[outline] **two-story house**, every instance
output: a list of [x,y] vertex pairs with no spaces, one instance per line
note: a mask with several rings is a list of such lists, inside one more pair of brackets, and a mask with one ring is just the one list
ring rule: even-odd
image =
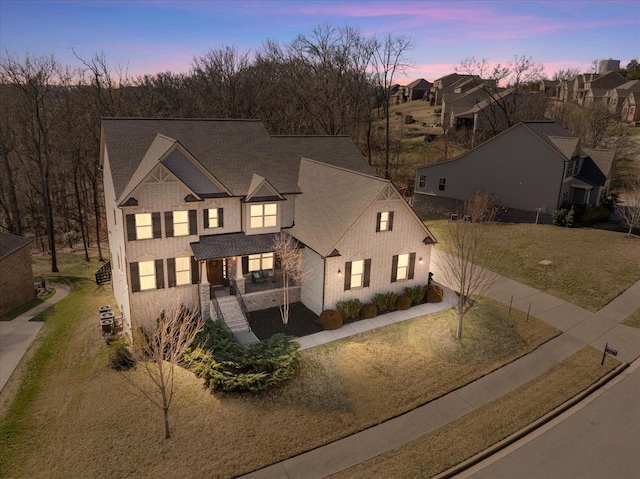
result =
[[370,166],[347,136],[270,136],[261,121],[246,120],[130,119],[103,118],[101,152],[114,294],[126,325],[147,320],[171,300],[199,309],[205,317],[213,314],[211,296],[221,291],[228,293],[230,284],[250,311],[275,306],[278,299],[278,264],[274,249],[274,237],[283,230],[296,238],[303,251],[306,279],[294,290],[293,300],[300,300],[316,313],[335,307],[337,301],[358,297],[365,301],[378,293],[427,282],[432,235],[389,181],[375,177]]
[[569,131],[552,121],[533,121],[519,123],[487,141],[451,160],[417,168],[414,205],[423,218],[439,217],[458,212],[458,205],[469,199],[478,191],[486,191],[496,195],[502,207],[532,213],[522,218],[535,218],[536,212],[549,213],[564,205],[577,203],[595,206],[600,203],[613,175],[614,152],[584,147]]

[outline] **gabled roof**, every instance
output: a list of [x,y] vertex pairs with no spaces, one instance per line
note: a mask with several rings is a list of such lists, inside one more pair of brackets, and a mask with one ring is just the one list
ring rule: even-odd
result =
[[201,236],[198,242],[190,243],[192,250],[197,261],[224,258],[254,254],[265,253],[274,251],[274,241],[277,233],[253,235],[246,235],[241,232],[236,233],[232,233],[213,235]]
[[33,240],[28,239],[23,237],[7,233],[0,233],[0,259],[3,259],[18,250],[25,246],[29,245]]
[[580,171],[579,176],[589,179],[598,185],[604,185],[607,179],[611,174],[615,155],[615,151],[590,148],[585,148],[581,149],[587,157],[583,163]]
[[420,89],[429,89],[432,85],[433,84],[429,82],[424,79],[420,78],[412,82],[407,85],[407,88]]
[[346,136],[271,137],[261,121],[255,120],[166,119],[122,118],[104,118],[102,122],[103,140],[108,156],[116,197],[121,198],[125,189],[133,180],[134,175],[141,180],[170,148],[177,141],[212,175],[234,196],[245,196],[254,173],[266,178],[274,188],[282,194],[301,192],[297,184],[299,164],[302,156],[366,173],[374,173],[353,142]]
[[576,156],[577,150],[579,143],[579,138],[573,137],[566,137],[550,136],[548,137],[551,142],[562,154],[566,159],[570,159]]
[[[296,198],[295,223],[288,232],[305,245],[324,257],[335,255],[334,251],[340,241],[375,200],[391,195],[400,199],[402,198],[389,180],[344,169],[303,158],[300,165],[299,182],[303,194]],[[417,221],[425,231],[425,235],[435,242],[430,232],[414,213]],[[403,199],[402,204],[412,211]]]
[[254,174],[246,196],[245,201],[265,201],[278,199],[279,200],[284,199],[269,182],[269,181],[259,175]]

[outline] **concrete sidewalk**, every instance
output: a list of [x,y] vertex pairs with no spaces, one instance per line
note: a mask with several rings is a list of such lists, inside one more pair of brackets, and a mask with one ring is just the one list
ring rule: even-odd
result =
[[[513,300],[512,306],[525,312],[530,308],[532,314],[563,331],[560,335],[544,344],[531,353],[463,387],[400,416],[353,435],[249,474],[243,477],[253,479],[325,478],[403,445],[436,429],[484,405],[542,374],[559,362],[588,344],[601,350],[605,343],[618,350],[618,359],[629,363],[640,356],[640,330],[619,324],[640,306],[640,281],[634,285],[600,311],[594,313],[507,278],[500,277],[486,295],[508,305]],[[442,278],[435,272],[435,279]]]
[[56,291],[54,295],[11,321],[0,321],[0,393],[29,347],[42,327],[44,323],[38,321],[34,322],[30,320],[43,311],[65,298],[69,294],[70,290],[68,285],[50,283],[49,286]]

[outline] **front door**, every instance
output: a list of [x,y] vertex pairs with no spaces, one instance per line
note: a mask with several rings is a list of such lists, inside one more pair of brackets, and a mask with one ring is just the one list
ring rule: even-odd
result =
[[208,282],[212,285],[219,285],[223,284],[223,259],[219,259],[215,260],[207,260],[207,278]]

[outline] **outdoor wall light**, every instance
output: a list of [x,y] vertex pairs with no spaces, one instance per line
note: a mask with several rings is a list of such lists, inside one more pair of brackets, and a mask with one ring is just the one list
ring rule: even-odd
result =
[[418,261],[419,261],[420,264],[424,263],[423,262],[423,260],[421,256]]
[[342,273],[340,268],[337,273],[338,276],[342,276]]

